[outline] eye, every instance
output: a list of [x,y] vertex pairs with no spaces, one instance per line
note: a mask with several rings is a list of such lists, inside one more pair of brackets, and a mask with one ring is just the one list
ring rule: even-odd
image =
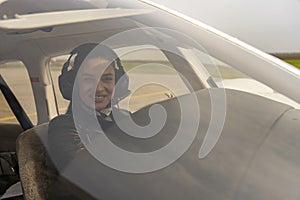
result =
[[82,80],[87,83],[91,83],[95,81],[95,78],[91,76],[83,76],[83,79]]
[[102,81],[108,83],[113,82],[113,76],[111,75],[107,75],[109,76],[102,76],[101,79]]

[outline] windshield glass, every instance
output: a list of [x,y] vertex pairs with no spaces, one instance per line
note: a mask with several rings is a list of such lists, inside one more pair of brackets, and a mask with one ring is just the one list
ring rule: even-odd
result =
[[[39,57],[33,66],[28,66],[34,73],[47,80],[50,71],[51,79],[36,86],[41,92],[37,92],[36,97],[43,97],[43,104],[55,106],[60,114],[46,123],[35,127],[28,135],[33,137],[33,142],[29,143],[26,137],[18,141],[21,150],[29,155],[20,154],[20,174],[24,176],[22,183],[25,193],[32,194],[32,182],[45,189],[47,198],[52,199],[76,198],[89,199],[197,199],[243,199],[249,195],[254,199],[269,199],[270,191],[278,191],[281,200],[288,194],[298,197],[300,181],[298,177],[299,167],[299,142],[300,98],[298,91],[300,71],[290,69],[290,66],[247,45],[198,22],[192,22],[140,1],[83,1],[91,4],[96,10],[82,10],[75,8],[65,12],[29,14],[25,16],[27,24],[19,24],[20,18],[12,19],[12,25],[4,31],[8,38],[17,37],[21,42],[16,45],[32,45]],[[36,161],[34,167],[27,167],[27,159]],[[39,65],[45,61],[49,62],[47,68]],[[10,23],[0,21],[0,28]],[[35,57],[25,53],[30,61]],[[57,101],[48,101],[55,96]],[[282,185],[274,184],[283,181]],[[287,168],[288,173],[282,173]]]
[[[295,101],[293,97],[297,90],[290,89],[298,82],[290,83],[293,85],[289,85],[285,80],[290,78],[290,82],[299,79],[300,75],[299,70],[282,62],[278,59],[272,57],[272,64],[268,66],[266,65],[271,63],[268,61],[264,64],[259,61],[262,53],[257,50],[253,51],[258,52],[257,57],[253,57],[251,61],[248,55],[245,54],[243,46],[249,47],[252,50],[253,48],[241,42],[237,41],[236,46],[238,50],[228,46],[228,44],[222,40],[236,40],[225,35],[224,39],[216,38],[212,40],[210,36],[205,36],[203,33],[203,28],[197,27],[196,24],[172,17],[166,14],[156,13],[156,17],[154,17],[150,20],[145,17],[143,23],[155,27],[163,27],[174,31],[184,35],[187,39],[180,40],[179,38],[173,36],[173,41],[169,40],[173,45],[177,46],[189,62],[197,62],[197,68],[204,68],[217,84],[220,88],[221,87],[244,91],[262,96],[284,103],[288,104],[299,109],[299,102]],[[210,31],[215,31],[214,29],[200,23],[198,24],[203,25],[204,29],[206,28]],[[191,44],[193,40],[195,44]],[[221,33],[222,37],[225,34]],[[266,57],[270,58],[267,54]],[[187,51],[181,51],[185,49]]]

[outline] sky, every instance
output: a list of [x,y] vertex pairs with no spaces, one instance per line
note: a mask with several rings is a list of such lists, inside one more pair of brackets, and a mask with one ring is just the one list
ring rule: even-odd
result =
[[267,52],[276,53],[300,53],[300,0],[216,0],[150,0],[152,1],[166,6],[167,7],[185,14],[235,37],[253,46]]
[[[185,14],[235,37],[255,47],[269,53],[300,53],[300,0],[149,0]],[[35,5],[36,9],[47,6],[48,10],[52,10],[50,6],[46,4],[47,0],[45,0]],[[85,1],[100,4],[106,1],[104,0],[72,0],[72,2],[78,2],[73,5],[77,5],[79,1]],[[50,5],[62,6],[61,0],[50,0]],[[8,0],[0,0],[0,4],[4,2]],[[18,3],[18,0],[10,0],[13,2]],[[35,0],[26,0],[30,2]],[[32,9],[32,6],[27,9]]]

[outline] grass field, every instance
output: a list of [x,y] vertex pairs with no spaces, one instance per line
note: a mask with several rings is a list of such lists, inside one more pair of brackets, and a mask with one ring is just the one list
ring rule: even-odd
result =
[[[12,62],[4,64],[1,64],[0,68],[8,68],[23,67],[23,63],[16,61],[17,62]],[[139,65],[145,64],[144,63],[136,61],[137,62],[124,62],[123,64],[126,70],[127,71]],[[300,60],[283,60],[286,62],[300,69]],[[50,65],[51,69],[54,70],[61,70],[61,66],[63,65],[63,62],[60,62]],[[168,66],[170,67],[168,63],[163,63],[163,65]]]
[[[169,63],[165,62],[156,63],[154,62],[150,64],[148,62],[136,61],[123,61],[122,64],[124,68],[127,72],[132,70],[135,73],[139,73],[158,74],[174,74],[174,71],[171,69],[174,69]],[[57,62],[55,63],[51,63],[50,65],[50,69],[54,71],[61,71],[61,68],[63,64],[63,62]],[[161,66],[163,65],[164,67],[162,68]]]
[[5,63],[0,65],[0,68],[4,69],[7,68],[20,68],[24,67],[24,64],[23,63],[19,61],[14,61],[16,62],[11,62]]
[[300,60],[285,60],[286,62],[298,68],[299,70],[300,68]]

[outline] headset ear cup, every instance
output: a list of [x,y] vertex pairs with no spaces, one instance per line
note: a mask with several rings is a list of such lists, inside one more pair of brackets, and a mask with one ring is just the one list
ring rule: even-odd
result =
[[[93,43],[87,43],[76,47],[69,53],[71,54],[67,61],[63,65],[61,74],[58,79],[59,83],[59,88],[63,97],[68,100],[72,100],[72,94],[75,80],[78,69],[85,57],[99,44]],[[77,55],[75,58],[74,65],[72,69],[68,71],[68,68],[70,64],[71,59],[76,53]],[[76,65],[76,59],[83,60],[79,61]]]
[[59,83],[59,88],[62,95],[65,99],[70,100],[72,99],[72,95],[74,82],[76,77],[76,72],[75,70],[71,70],[69,71],[63,72],[59,77],[58,79]]

